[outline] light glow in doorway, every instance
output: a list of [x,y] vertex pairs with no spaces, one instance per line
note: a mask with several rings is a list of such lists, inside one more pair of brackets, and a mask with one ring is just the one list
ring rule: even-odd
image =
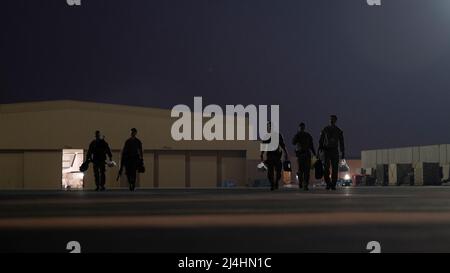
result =
[[72,189],[83,189],[83,183],[84,173],[79,171],[79,169],[84,159],[84,151],[81,149],[64,149],[62,155],[62,188],[67,190]]

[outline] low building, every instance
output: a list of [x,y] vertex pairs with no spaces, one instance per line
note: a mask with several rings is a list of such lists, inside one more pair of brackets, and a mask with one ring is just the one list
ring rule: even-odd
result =
[[414,164],[423,162],[430,163],[438,163],[442,166],[450,164],[450,144],[440,144],[438,145],[416,146],[410,147],[394,148],[388,149],[366,150],[361,152],[362,168],[376,168],[380,164]]
[[[79,172],[79,166],[83,161],[89,143],[93,140],[95,131],[100,130],[105,136],[113,152],[113,160],[119,163],[121,149],[130,132],[130,128],[137,127],[139,137],[143,143],[146,172],[140,175],[138,185],[143,188],[204,187],[219,187],[226,183],[238,186],[246,186],[262,175],[256,171],[259,155],[259,143],[255,141],[174,141],[170,135],[173,120],[169,110],[74,101],[49,101],[41,102],[6,104],[0,105],[0,126],[2,133],[0,140],[0,189],[59,189],[69,186],[73,188],[94,188],[92,168],[85,174]],[[107,188],[125,187],[124,177],[117,182],[118,167],[107,169],[107,180],[106,184]]]
[[450,144],[441,144],[437,145],[417,146],[399,148],[370,150],[362,151],[361,155],[362,161],[362,167],[367,174],[375,174],[377,178],[378,184],[389,185],[440,185],[442,181],[447,181],[450,177]]

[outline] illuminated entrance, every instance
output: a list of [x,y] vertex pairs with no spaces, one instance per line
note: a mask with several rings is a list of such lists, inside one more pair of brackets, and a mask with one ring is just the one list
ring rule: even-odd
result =
[[83,183],[84,173],[79,171],[79,168],[83,162],[84,158],[84,153],[82,149],[64,149],[62,153],[62,189],[83,189]]

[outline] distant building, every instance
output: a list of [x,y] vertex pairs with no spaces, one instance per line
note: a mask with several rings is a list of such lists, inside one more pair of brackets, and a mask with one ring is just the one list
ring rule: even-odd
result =
[[370,150],[362,151],[361,155],[362,163],[362,167],[366,174],[376,176],[377,184],[392,185],[438,185],[449,180],[450,176],[450,144],[441,144],[437,145],[431,145],[386,149]]
[[395,148],[388,149],[366,150],[361,152],[362,168],[376,168],[378,164],[413,164],[425,162],[428,163],[439,163],[442,167],[450,163],[450,144],[440,144],[438,145],[416,146],[411,147]]

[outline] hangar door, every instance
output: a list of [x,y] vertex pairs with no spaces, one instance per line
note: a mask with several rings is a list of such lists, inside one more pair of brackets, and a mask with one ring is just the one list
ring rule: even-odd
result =
[[246,163],[245,152],[239,151],[225,151],[220,153],[220,156],[219,160],[221,168],[220,173],[220,186],[228,185],[232,185],[242,187],[246,186]]
[[245,151],[159,151],[155,153],[154,164],[154,187],[169,188],[182,188],[186,187],[201,188],[212,188],[221,187],[225,185],[245,186],[246,166]]
[[154,186],[156,187],[166,187],[170,188],[185,187],[186,183],[186,158],[185,153],[181,152],[174,151],[158,152],[157,157],[156,163],[158,166],[154,169],[157,169],[155,183],[160,183]]
[[196,152],[190,152],[188,161],[190,166],[190,171],[189,175],[190,180],[188,186],[195,188],[200,188],[204,187],[211,188],[217,187],[217,181],[218,179],[217,174],[218,170],[217,165],[217,152],[213,151],[200,151]]

